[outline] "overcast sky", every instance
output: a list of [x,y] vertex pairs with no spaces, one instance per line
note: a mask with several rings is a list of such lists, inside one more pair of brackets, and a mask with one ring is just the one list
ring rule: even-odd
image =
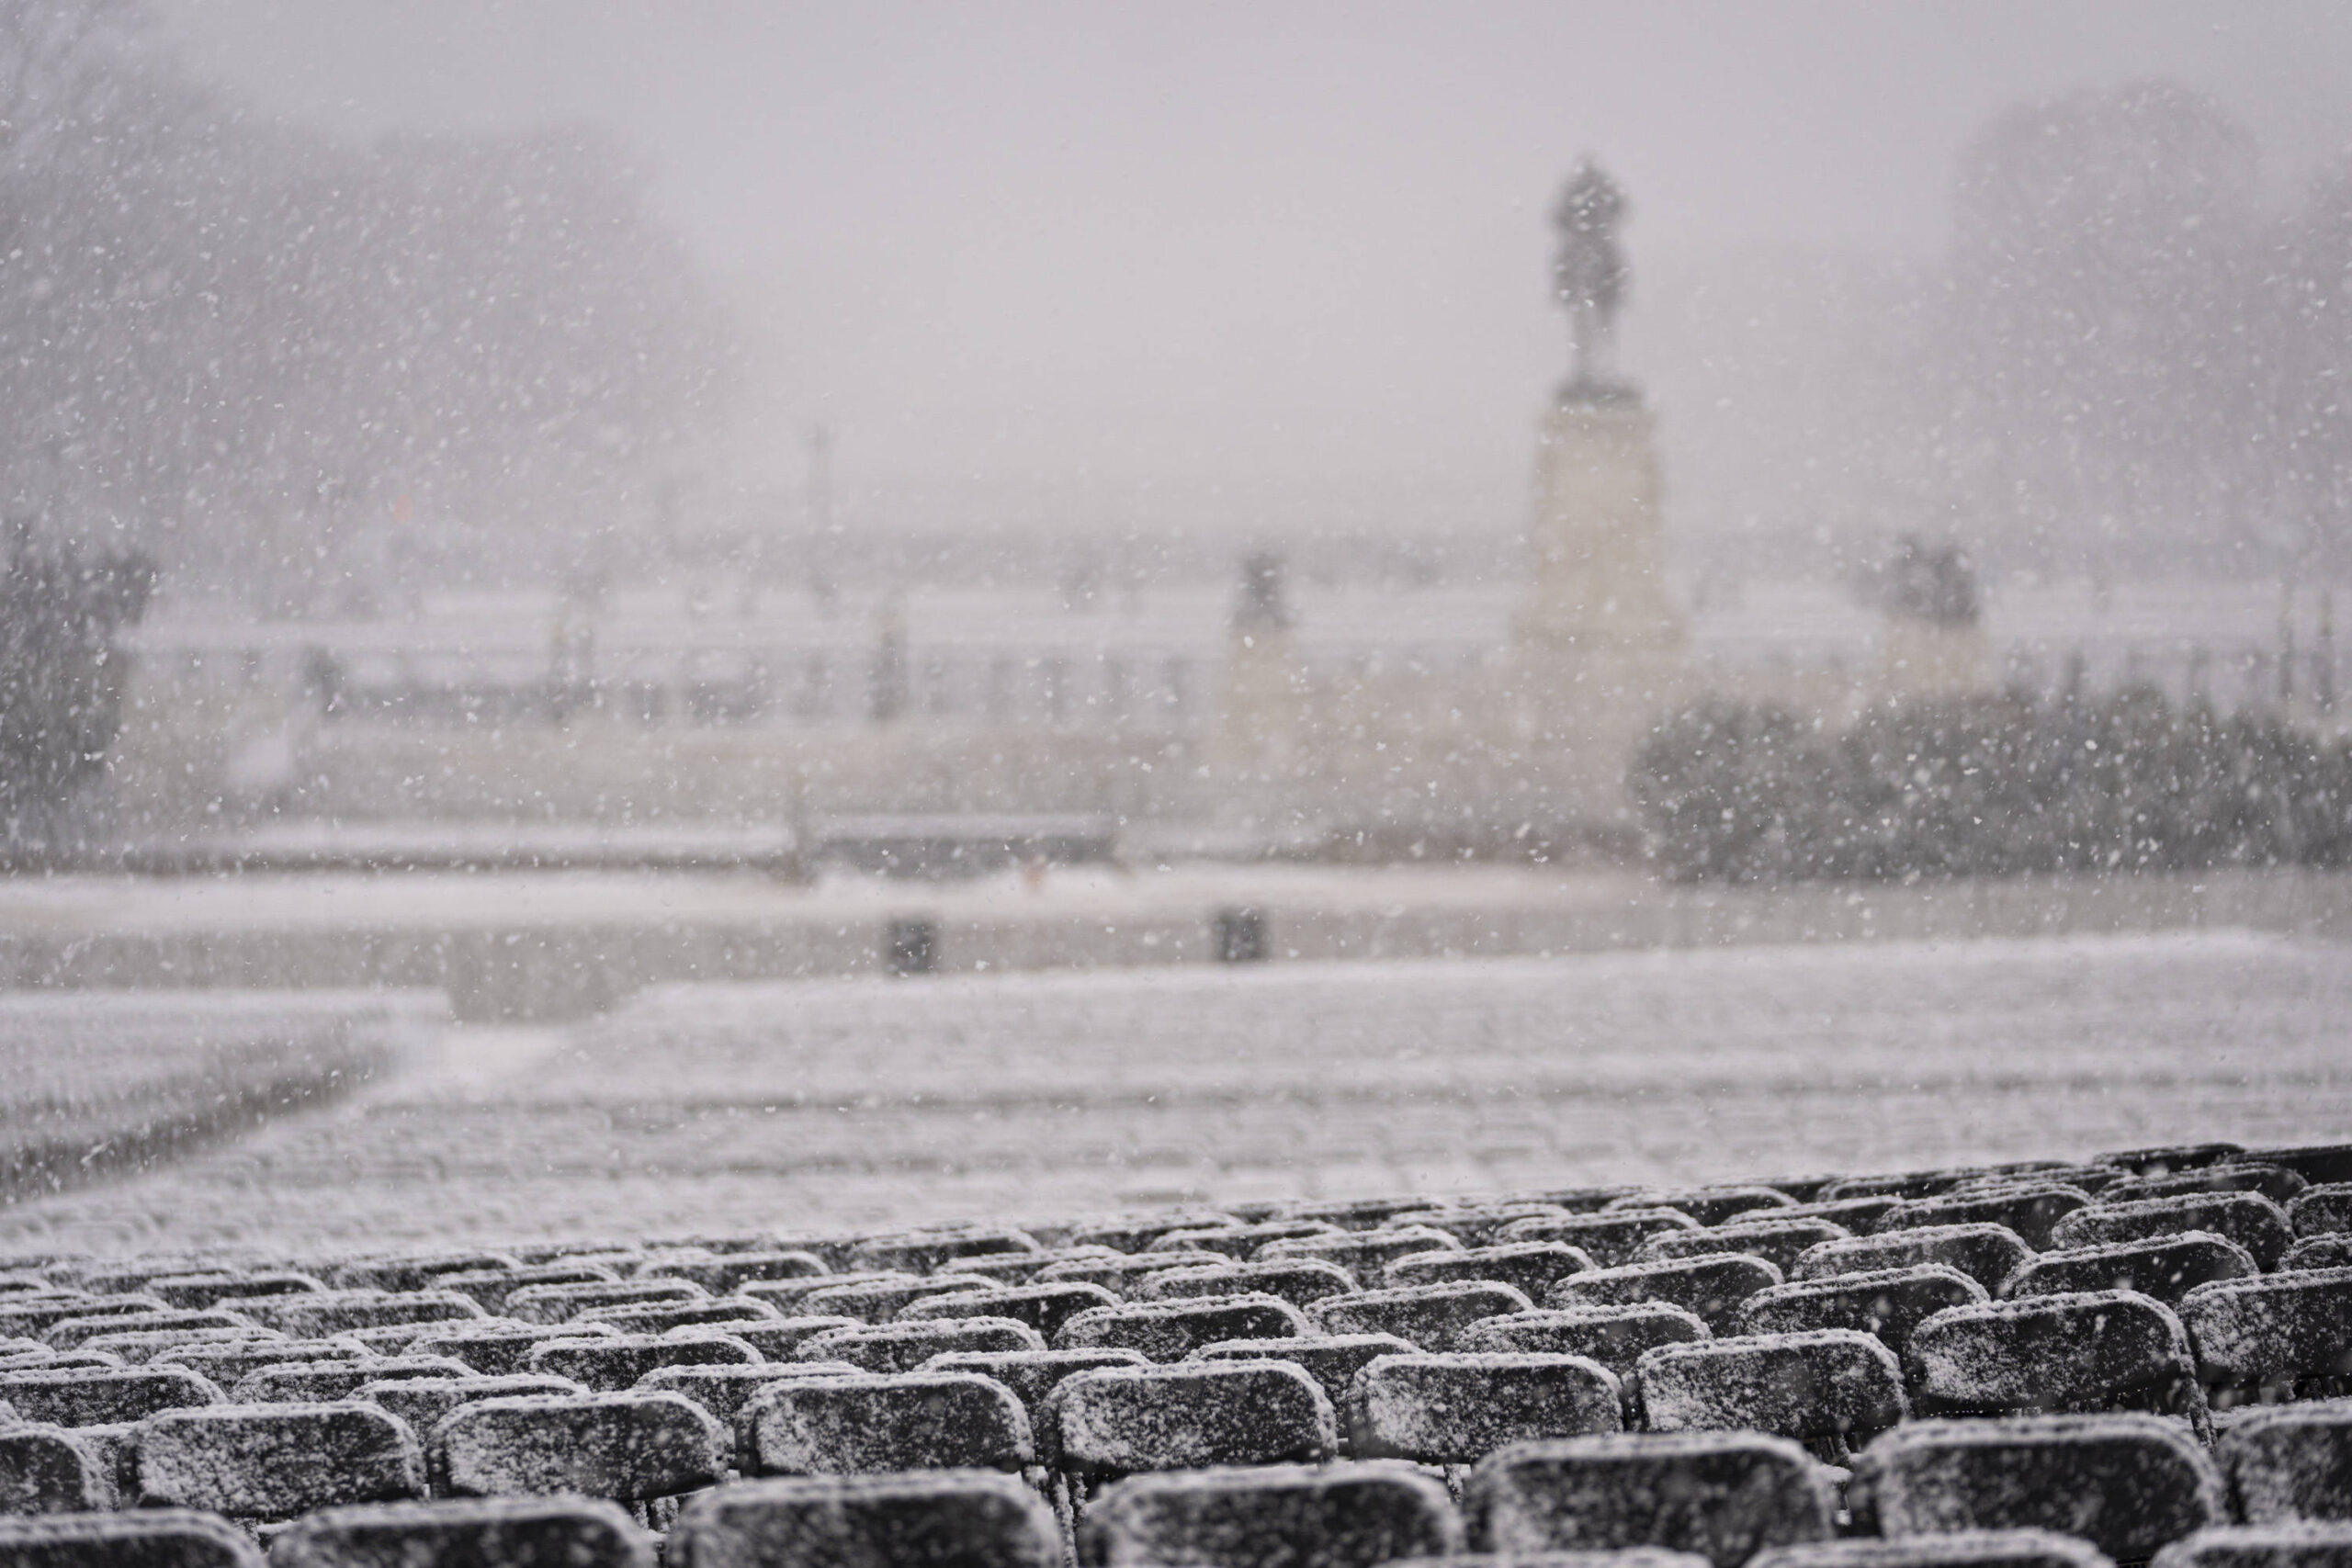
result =
[[1692,278],[1760,246],[1930,258],[1942,244],[1954,156],[1988,117],[2020,98],[2162,74],[2215,93],[2256,131],[2277,201],[2352,141],[2352,5],[2319,3],[1745,4],[1299,3],[788,5],[762,0],[170,0],[169,27],[205,72],[277,111],[346,130],[592,120],[642,156],[658,198],[755,319],[763,381],[753,465],[787,473],[808,422],[837,426],[844,488],[914,507],[1088,512],[1116,526],[1195,507],[1217,519],[1376,506],[1468,511],[1517,504],[1544,391],[1563,366],[1565,333],[1545,299],[1549,198],[1578,152],[1596,152],[1630,191],[1635,290],[1628,360],[1691,400],[1689,334],[1640,312],[1678,310]]

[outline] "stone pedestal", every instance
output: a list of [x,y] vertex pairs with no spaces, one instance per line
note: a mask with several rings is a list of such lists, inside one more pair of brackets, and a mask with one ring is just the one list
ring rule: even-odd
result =
[[1679,655],[1686,640],[1683,619],[1667,595],[1663,574],[1659,475],[1652,417],[1634,393],[1625,391],[1562,399],[1544,418],[1537,467],[1534,510],[1530,531],[1532,591],[1514,627],[1518,642],[1594,655],[1657,652]]
[[1600,829],[1630,822],[1623,779],[1634,754],[1652,728],[1689,696],[1686,622],[1668,593],[1664,577],[1659,474],[1652,416],[1630,389],[1599,389],[1564,396],[1544,421],[1530,536],[1531,590],[1514,623],[1510,674],[1515,713],[1527,747],[1545,759],[1564,795],[1560,814]]
[[1294,649],[1292,631],[1285,626],[1271,625],[1235,631],[1229,639],[1211,759],[1228,777],[1269,779],[1287,774],[1295,766],[1304,713],[1304,674]]

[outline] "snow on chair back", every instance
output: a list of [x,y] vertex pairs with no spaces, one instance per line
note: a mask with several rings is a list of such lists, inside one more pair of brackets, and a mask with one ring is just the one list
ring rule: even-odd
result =
[[1321,1299],[1306,1311],[1317,1330],[1328,1334],[1390,1334],[1429,1352],[1459,1349],[1463,1334],[1484,1319],[1532,1310],[1532,1303],[1524,1293],[1510,1286],[1493,1281],[1466,1281],[1370,1291]]
[[1696,1232],[1663,1232],[1646,1238],[1635,1258],[1636,1262],[1662,1262],[1711,1254],[1736,1253],[1761,1258],[1786,1273],[1804,1251],[1824,1242],[1844,1238],[1851,1234],[1845,1226],[1815,1217],[1755,1217],[1777,1215],[1779,1211],[1758,1211],[1717,1228]]
[[2147,1414],[1913,1421],[1875,1439],[1857,1460],[1848,1496],[1860,1526],[1871,1523],[1887,1537],[2009,1528],[2043,1529],[2085,1539],[2120,1562],[2144,1561],[2165,1544],[2227,1517],[2221,1477],[2204,1450],[2183,1424]]
[[1138,1352],[1124,1350],[1023,1350],[1004,1351],[948,1351],[933,1357],[919,1370],[928,1372],[965,1372],[990,1378],[1011,1391],[1022,1405],[1035,1434],[1042,1420],[1044,1404],[1062,1381],[1080,1372],[1113,1367],[1138,1367],[1151,1364]]
[[356,1403],[311,1404],[224,1405],[169,1412],[149,1418],[139,1429],[134,1461],[135,1488],[141,1506],[185,1506],[253,1518],[287,1519],[322,1506],[419,1496],[424,1491],[424,1463],[421,1444],[407,1425],[378,1406]]
[[1790,1278],[1800,1280],[1933,1265],[1949,1267],[1975,1280],[1989,1294],[1999,1291],[2002,1282],[2034,1256],[2017,1233],[1992,1223],[1898,1228],[1826,1243],[1802,1253]]
[[62,1515],[24,1518],[0,1517],[0,1561],[17,1568],[264,1568],[265,1559],[251,1537],[220,1517],[191,1510],[158,1510],[118,1514]]
[[978,1317],[1013,1321],[1033,1330],[1044,1340],[1049,1340],[1069,1319],[1086,1310],[1118,1305],[1118,1299],[1102,1287],[1072,1282],[1016,1285],[984,1294],[959,1292],[917,1300],[901,1308],[894,1321],[899,1323]]
[[415,1563],[495,1565],[510,1568],[655,1568],[653,1538],[614,1504],[582,1499],[493,1498],[360,1506],[322,1510],[294,1524],[271,1545],[270,1568],[409,1568]]
[[668,1366],[752,1365],[762,1361],[758,1352],[740,1339],[713,1332],[673,1338],[661,1336],[631,1335],[578,1340],[551,1340],[536,1347],[524,1360],[528,1374],[565,1379],[595,1393],[618,1393],[632,1388],[650,1371]]
[[112,1508],[118,1505],[119,1494],[112,1455],[106,1445],[68,1428],[47,1425],[0,1426],[0,1515],[28,1515],[85,1512]]
[[1078,1536],[1079,1561],[1094,1568],[1143,1568],[1156,1564],[1215,1563],[1220,1568],[1371,1568],[1403,1558],[1452,1556],[1462,1548],[1463,1528],[1442,1482],[1422,1471],[1394,1461],[1363,1461],[1321,1466],[1272,1466],[1136,1475],[1112,1484],[1092,1501]]
[[223,1396],[217,1385],[198,1374],[182,1368],[111,1369],[100,1367],[24,1371],[0,1374],[0,1401],[25,1420],[74,1427],[138,1421],[164,1410],[220,1404]]
[[1019,1470],[1035,1461],[1028,1416],[1010,1390],[988,1378],[970,1373],[925,1371],[896,1375],[865,1373],[799,1378],[772,1383],[746,1402],[737,1418],[737,1447],[748,1471],[771,1474],[849,1474],[940,1469]]
[[1961,1271],[1938,1263],[1899,1269],[1797,1279],[1750,1296],[1743,1313],[1743,1329],[1749,1333],[1797,1332],[1838,1328],[1871,1333],[1901,1358],[1917,1324],[1950,1307],[1980,1303],[1989,1299],[1985,1288]]
[[1747,1568],[2113,1568],[2112,1561],[2085,1541],[2046,1529],[1966,1531],[1885,1540],[1853,1539],[1770,1549],[1752,1559]]
[[732,1568],[753,1563],[772,1568],[1061,1568],[1065,1556],[1053,1510],[1016,1477],[983,1472],[958,1471],[927,1474],[754,1480],[721,1486],[696,1498],[682,1512],[667,1541],[669,1568]]
[[1855,1444],[1903,1420],[1908,1414],[1898,1361],[1892,1351],[1874,1337],[1849,1328],[1724,1338],[1654,1348],[1642,1356],[1638,1367],[1647,1423],[1652,1430],[1755,1430],[1789,1438]]
[[2154,1560],[2152,1568],[2352,1568],[2352,1525],[2339,1522],[2253,1525],[2209,1529],[2166,1547]]
[[1312,1331],[1308,1320],[1295,1305],[1272,1295],[1253,1293],[1126,1305],[1086,1311],[1066,1322],[1055,1338],[1057,1348],[1131,1348],[1156,1361],[1178,1361],[1204,1345],[1230,1339],[1304,1337]]
[[1503,1226],[1494,1238],[1498,1242],[1555,1241],[1578,1248],[1600,1267],[1616,1267],[1632,1262],[1647,1239],[1663,1232],[1696,1232],[1702,1229],[1699,1222],[1681,1211],[1669,1208],[1645,1207],[1516,1221]]
[[2292,1241],[2293,1233],[2284,1210],[2266,1197],[2251,1192],[2197,1193],[2113,1203],[2100,1202],[2071,1213],[2052,1230],[2052,1246],[2064,1248],[2200,1231],[2220,1235],[2244,1247],[2263,1269],[2273,1269]]
[[517,1397],[470,1402],[447,1417],[432,1435],[436,1478],[455,1495],[540,1495],[568,1494],[629,1501],[673,1495],[716,1483],[727,1471],[727,1438],[717,1421],[703,1408],[675,1394],[632,1393],[567,1397]]
[[1623,1427],[1623,1394],[1615,1375],[1588,1359],[1571,1356],[1492,1353],[1387,1355],[1372,1360],[1353,1381],[1347,1406],[1351,1451],[1362,1457],[1395,1457],[1429,1464],[1473,1464],[1513,1442],[1617,1431]]
[[2185,1417],[2200,1436],[2210,1433],[2210,1423],[2186,1331],[2178,1316],[2155,1299],[2130,1292],[2110,1291],[2032,1296],[1949,1309],[1917,1326],[1905,1354],[1922,1413],[2074,1412],[2139,1409]]
[[1300,1338],[1238,1340],[1209,1345],[1193,1353],[1192,1361],[1277,1359],[1299,1366],[1322,1387],[1337,1411],[1345,1407],[1355,1375],[1373,1360],[1383,1356],[1413,1353],[1415,1346],[1393,1335],[1369,1334],[1362,1335],[1324,1335]]
[[803,1341],[792,1353],[798,1359],[844,1361],[874,1373],[896,1373],[914,1371],[935,1355],[955,1352],[995,1352],[1046,1349],[1046,1341],[1034,1328],[1012,1319],[989,1315],[909,1321],[831,1331]]
[[1519,1289],[1532,1301],[1541,1299],[1549,1287],[1562,1278],[1597,1267],[1592,1258],[1577,1248],[1557,1241],[1528,1241],[1483,1246],[1458,1252],[1442,1251],[1408,1255],[1388,1263],[1382,1277],[1386,1287],[1394,1288],[1456,1281],[1495,1281]]
[[2031,1250],[2041,1251],[2050,1247],[2052,1228],[2069,1214],[2092,1203],[2091,1195],[2076,1188],[2055,1184],[2026,1183],[1978,1190],[1966,1188],[1928,1198],[1904,1201],[1878,1220],[1873,1234],[1951,1224],[1988,1224],[2001,1225],[2016,1234]]
[[2249,1524],[2302,1520],[2352,1521],[2352,1399],[2259,1407],[2235,1417],[2216,1444],[2215,1457],[2228,1481],[2238,1517]]
[[1065,1379],[1046,1403],[1042,1448],[1049,1466],[1094,1477],[1143,1472],[1329,1460],[1336,1450],[1337,1426],[1333,1404],[1325,1391],[1303,1368],[1284,1360],[1218,1361],[1100,1370]]
[[2295,1392],[2315,1383],[2318,1393],[2343,1393],[2352,1379],[2352,1268],[2306,1270],[2209,1283],[2188,1292],[2180,1302],[2180,1314],[2196,1346],[2199,1376],[2209,1384],[2240,1391],[2283,1385]]
[[1834,1500],[1822,1467],[1792,1441],[1755,1433],[1627,1433],[1514,1445],[1488,1457],[1475,1469],[1464,1495],[1473,1547],[1514,1556],[1566,1550],[1597,1551],[1653,1545],[1697,1553],[1718,1568],[1736,1568],[1765,1547],[1829,1539],[1833,1532]]
[[2103,1244],[2042,1253],[2006,1280],[2001,1293],[2012,1297],[2114,1290],[2135,1291],[2176,1307],[2188,1291],[2211,1280],[2250,1277],[2259,1272],[2250,1255],[2235,1243],[2210,1233],[2190,1232],[2143,1240]]
[[1554,1307],[1662,1303],[1691,1312],[1715,1334],[1736,1332],[1745,1302],[1757,1292],[1783,1283],[1780,1270],[1758,1258],[1730,1252],[1660,1263],[1626,1265],[1572,1275],[1556,1283],[1545,1303]]
[[[1356,1292],[1356,1278],[1339,1265],[1319,1259],[1283,1258],[1272,1260],[1181,1268],[1148,1274],[1128,1284],[1127,1298],[1137,1303],[1238,1294],[1265,1294],[1278,1297],[1304,1310],[1325,1298]],[[1416,1254],[1400,1262],[1412,1262],[1427,1257],[1455,1257],[1463,1254]]]

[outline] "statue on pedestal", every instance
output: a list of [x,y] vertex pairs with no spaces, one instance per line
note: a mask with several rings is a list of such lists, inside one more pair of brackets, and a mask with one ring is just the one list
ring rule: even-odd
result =
[[1569,376],[1543,417],[1531,521],[1528,593],[1514,619],[1513,679],[1521,728],[1549,750],[1556,807],[1568,816],[1599,824],[1623,818],[1624,772],[1636,748],[1660,714],[1673,710],[1687,681],[1684,622],[1666,586],[1661,519],[1661,480],[1652,416],[1634,385],[1617,373],[1612,358],[1616,321],[1626,299],[1631,273],[1617,235],[1627,204],[1616,184],[1588,157],[1574,169],[1553,216],[1559,241],[1552,269],[1552,293],[1569,316],[1572,354]]
[[1600,400],[1637,397],[1632,386],[1614,379],[1611,364],[1616,316],[1623,302],[1630,273],[1615,232],[1626,208],[1621,189],[1588,157],[1580,162],[1563,191],[1554,220],[1561,237],[1553,269],[1554,294],[1569,316],[1572,351],[1571,374],[1561,393],[1563,400]]

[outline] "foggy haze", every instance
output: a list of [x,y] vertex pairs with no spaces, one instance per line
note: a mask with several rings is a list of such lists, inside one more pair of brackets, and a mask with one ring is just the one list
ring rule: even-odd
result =
[[835,430],[845,521],[934,530],[1038,525],[1085,534],[1516,531],[1524,520],[1530,424],[1565,361],[1564,324],[1545,296],[1549,201],[1577,154],[1598,152],[1633,193],[1627,243],[1635,275],[1623,356],[1658,406],[1678,554],[1741,530],[1802,537],[1922,502],[1885,491],[1883,434],[1883,318],[1916,307],[1925,275],[1949,250],[1957,166],[1969,140],[2017,102],[2161,77],[2211,95],[2253,133],[2266,209],[2287,206],[2352,139],[2352,17],[2327,5],[1237,6],[786,9],[752,4],[318,6],[249,0],[182,0],[166,28],[204,72],[265,108],[354,133],[587,121],[617,134],[740,314],[753,368],[743,417],[700,505],[793,505],[811,423]]

